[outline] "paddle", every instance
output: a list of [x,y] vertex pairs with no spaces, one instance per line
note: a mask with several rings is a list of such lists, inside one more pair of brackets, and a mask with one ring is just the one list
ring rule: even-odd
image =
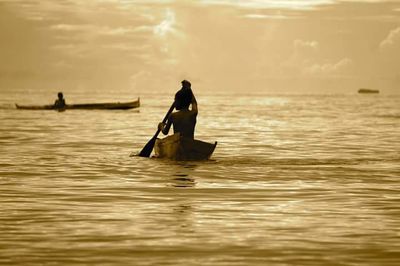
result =
[[[158,129],[153,137],[148,142],[141,151],[138,155],[138,156],[143,157],[150,157],[150,155],[154,147],[157,137],[159,134],[161,130],[159,129]],[[162,121],[164,123],[166,122],[170,114],[171,114],[175,107],[175,101],[171,106],[167,113]]]

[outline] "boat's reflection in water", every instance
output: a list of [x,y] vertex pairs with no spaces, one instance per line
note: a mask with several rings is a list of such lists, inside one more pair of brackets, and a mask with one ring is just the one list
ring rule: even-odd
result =
[[171,172],[172,176],[169,180],[168,186],[176,189],[175,195],[182,194],[182,196],[176,198],[175,203],[171,208],[172,213],[175,218],[176,232],[181,235],[188,237],[190,237],[194,231],[194,224],[195,204],[192,197],[186,193],[191,194],[189,190],[195,189],[196,183],[194,176],[195,171],[198,166],[192,162],[180,161],[182,162],[174,162],[174,166]]
[[189,188],[194,187],[196,183],[193,174],[197,166],[196,164],[188,162],[177,162],[177,164],[172,175],[171,183],[170,185],[174,187],[181,188]]

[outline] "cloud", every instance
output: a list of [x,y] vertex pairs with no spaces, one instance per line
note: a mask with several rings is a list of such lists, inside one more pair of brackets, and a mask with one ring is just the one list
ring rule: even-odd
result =
[[293,42],[293,48],[291,56],[286,60],[280,66],[285,74],[288,75],[308,77],[316,75],[321,76],[321,75],[330,76],[341,74],[343,74],[353,62],[351,59],[346,57],[341,59],[336,62],[333,62],[328,59],[330,57],[321,46],[319,42],[315,40],[309,40],[295,39]]
[[50,26],[50,29],[60,31],[71,32],[87,30],[93,30],[92,26],[88,25],[84,25],[68,24],[58,24]]
[[174,32],[175,17],[175,13],[172,10],[168,9],[167,9],[165,13],[165,18],[157,25],[153,28],[153,32],[157,35],[163,37],[167,35],[167,33]]
[[214,4],[215,5],[222,5],[237,6],[235,7],[254,9],[254,8],[261,9],[288,9],[307,10],[312,9],[318,6],[326,4],[331,4],[335,2],[335,0],[302,0],[280,1],[253,0],[239,1],[225,0],[202,0],[201,3],[210,5]]
[[400,27],[397,28],[392,30],[391,30],[387,37],[379,44],[380,48],[383,49],[391,47],[395,45],[395,44],[400,42]]
[[288,19],[288,17],[287,16],[279,15],[271,15],[255,14],[246,14],[248,15],[244,15],[243,17],[251,19]]
[[281,10],[279,10],[270,14],[266,14],[254,13],[247,14],[243,16],[244,18],[253,19],[276,19],[280,20],[287,19],[291,19],[296,18],[292,15],[290,16],[282,14]]
[[312,40],[311,41],[305,40],[297,39],[293,41],[293,53],[291,59],[296,65],[300,62],[312,60],[312,58],[313,58],[318,55],[319,47],[320,45],[318,41]]
[[50,26],[50,29],[62,32],[84,32],[85,34],[98,35],[121,36],[134,33],[150,31],[150,27],[145,25],[141,26],[133,27],[118,27],[100,26],[85,24],[77,25],[79,24],[58,24]]
[[350,59],[348,58],[344,58],[339,61],[335,63],[318,64],[314,64],[310,66],[305,69],[305,73],[310,74],[334,74],[346,68],[354,62]]
[[320,44],[316,41],[306,41],[298,39],[296,39],[293,43],[294,47],[296,51],[302,49],[309,49],[314,50],[318,49],[319,45]]
[[50,49],[56,52],[61,52],[65,54],[70,56],[77,57],[81,58],[86,57],[93,52],[93,49],[86,45],[79,45],[68,43],[66,44],[59,44],[51,46]]

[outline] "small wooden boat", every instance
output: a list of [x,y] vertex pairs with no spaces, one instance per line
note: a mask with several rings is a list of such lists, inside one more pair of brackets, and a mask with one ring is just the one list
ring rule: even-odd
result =
[[379,90],[370,89],[362,88],[358,90],[358,93],[379,93]]
[[206,160],[210,158],[216,147],[217,141],[213,144],[201,141],[183,137],[179,133],[167,137],[162,139],[157,139],[154,147],[155,153],[154,157],[161,158],[165,158],[173,160]]
[[87,109],[85,110],[100,109],[112,110],[119,109],[129,109],[136,108],[140,107],[140,98],[139,97],[136,101],[126,102],[100,103],[78,104],[68,104],[63,107],[64,108],[59,108],[54,105],[23,105],[15,104],[17,109],[34,110],[58,110],[63,109],[61,110],[70,109]]

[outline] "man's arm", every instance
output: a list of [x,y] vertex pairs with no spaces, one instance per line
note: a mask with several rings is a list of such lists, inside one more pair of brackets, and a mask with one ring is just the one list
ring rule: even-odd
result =
[[193,93],[192,91],[192,104],[191,102],[192,106],[192,111],[196,113],[197,115],[198,111],[197,101]]
[[164,135],[167,135],[169,131],[172,124],[172,116],[170,116],[167,121],[167,123],[162,123],[164,122],[159,123],[158,127]]

